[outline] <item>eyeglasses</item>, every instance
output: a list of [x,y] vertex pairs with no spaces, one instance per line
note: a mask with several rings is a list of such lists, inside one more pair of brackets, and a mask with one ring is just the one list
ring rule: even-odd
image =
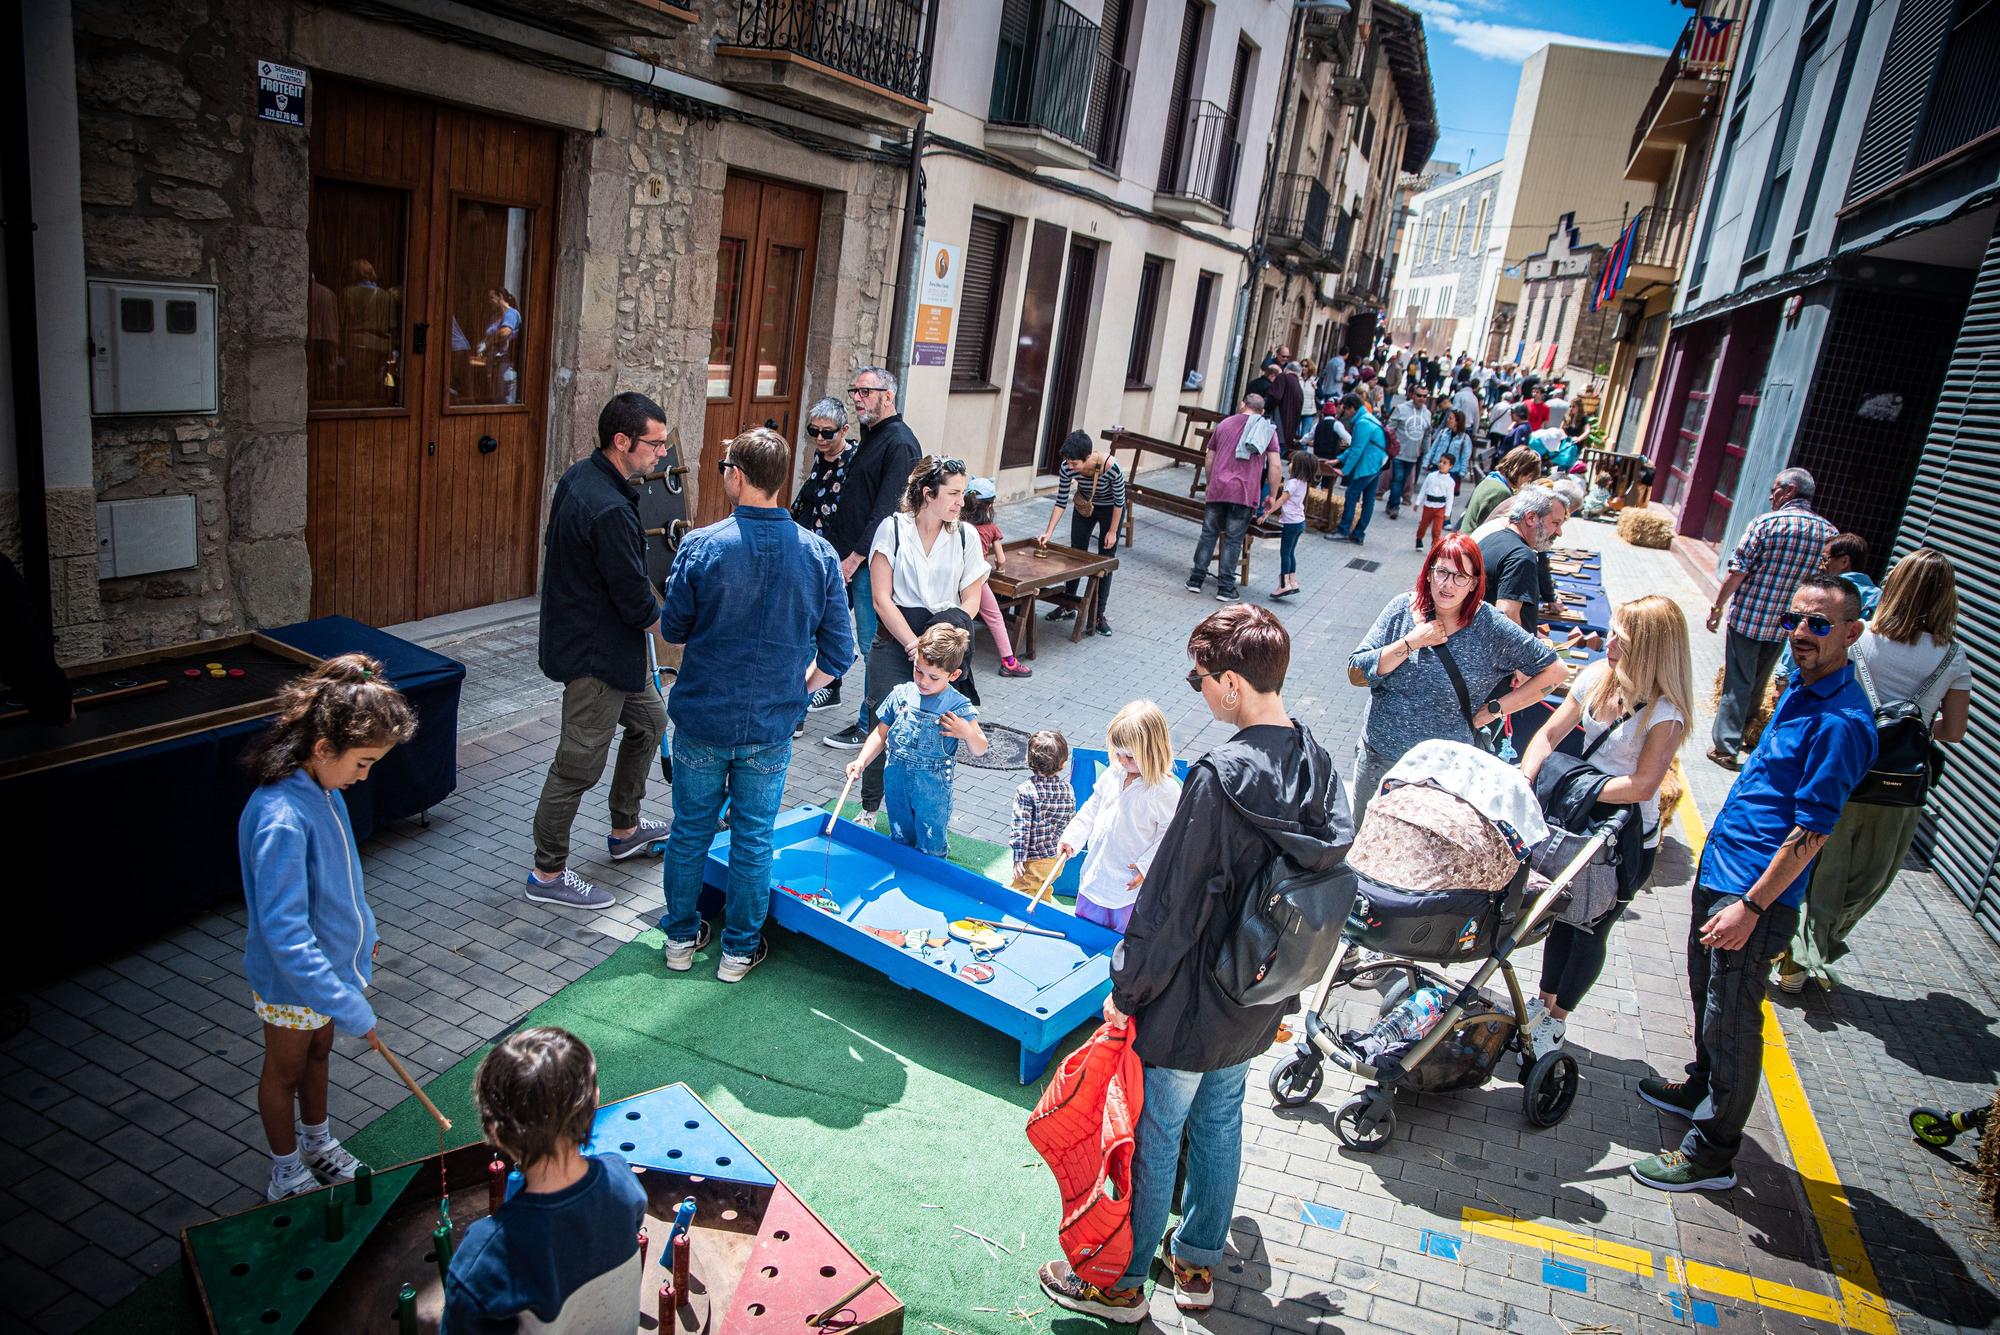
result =
[[808,425],[805,429],[808,436],[817,439],[832,440],[838,437],[840,428],[828,428],[823,430]]
[[1809,627],[1811,633],[1817,637],[1824,637],[1831,633],[1835,623],[1827,617],[1817,614],[1805,614],[1789,611],[1779,616],[1779,624],[1787,634],[1796,631],[1802,622]]
[[717,460],[716,467],[719,475],[726,475],[727,471],[738,466],[728,459]]
[[1470,573],[1442,565],[1435,565],[1431,571],[1431,577],[1446,587],[1467,587],[1473,584],[1477,577]]
[[863,395],[880,394],[886,392],[886,388],[878,387],[850,386],[850,395],[857,398]]
[[1190,669],[1186,675],[1186,680],[1191,690],[1199,693],[1202,688],[1202,681],[1206,678],[1212,678],[1219,679],[1223,672],[1203,672],[1198,669]]

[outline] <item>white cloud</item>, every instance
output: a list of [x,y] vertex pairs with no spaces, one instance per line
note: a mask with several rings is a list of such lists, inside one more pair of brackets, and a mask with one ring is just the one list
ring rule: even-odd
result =
[[1663,56],[1668,55],[1667,49],[1650,44],[1607,40],[1518,25],[1491,22],[1471,16],[1476,12],[1490,8],[1490,0],[1419,0],[1415,7],[1424,17],[1428,27],[1449,37],[1453,44],[1483,58],[1515,64],[1522,63],[1544,46],[1553,44]]

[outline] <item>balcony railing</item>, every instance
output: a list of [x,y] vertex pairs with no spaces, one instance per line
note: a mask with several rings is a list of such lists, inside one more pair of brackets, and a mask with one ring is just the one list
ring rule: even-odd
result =
[[1382,260],[1365,252],[1356,252],[1352,257],[1345,274],[1340,290],[1343,296],[1360,301],[1373,301],[1379,296],[1382,271]]
[[924,5],[921,0],[737,0],[737,26],[732,45],[749,49],[789,53],[916,102],[927,99],[929,69],[924,54]]
[[1099,42],[1099,27],[1062,0],[1045,0],[1039,7],[1028,0],[1008,0],[1004,6],[989,113],[989,124],[1042,130],[1075,144],[1084,144],[1092,98]]
[[1630,264],[1663,268],[1677,273],[1686,254],[1694,217],[1694,210],[1648,206],[1640,211],[1634,228]]
[[1097,59],[1084,142],[1097,166],[1117,171],[1122,153],[1128,120],[1132,81],[1131,69],[1101,52]]
[[1628,160],[1638,152],[1675,83],[1684,77],[1684,68],[1691,46],[1694,30],[1699,17],[1689,19],[1665,63],[1655,86],[1636,124],[1628,154]]
[[1189,99],[1182,112],[1179,149],[1163,174],[1161,193],[1204,201],[1227,214],[1233,203],[1242,149],[1235,119],[1212,101]]
[[1325,254],[1329,238],[1330,198],[1324,185],[1314,177],[1300,173],[1285,173],[1277,177],[1267,238],[1271,248],[1316,260]]

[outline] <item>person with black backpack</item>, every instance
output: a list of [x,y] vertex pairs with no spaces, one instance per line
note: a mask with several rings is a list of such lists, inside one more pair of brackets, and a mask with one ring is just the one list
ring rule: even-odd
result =
[[1269,610],[1239,602],[1204,619],[1189,636],[1190,682],[1215,718],[1238,728],[1233,737],[1194,764],[1111,967],[1113,991],[1103,1010],[1108,1023],[1135,1023],[1135,1050],[1144,1063],[1144,1102],[1134,1150],[1131,1222],[1132,1259],[1124,1276],[1107,1289],[1083,1280],[1062,1260],[1041,1266],[1040,1285],[1059,1306],[1122,1324],[1138,1324],[1149,1314],[1145,1286],[1169,1213],[1184,1133],[1188,1144],[1183,1216],[1164,1261],[1182,1311],[1201,1311],[1214,1302],[1213,1268],[1221,1262],[1234,1210],[1241,1159],[1243,1100],[1249,1063],[1274,1043],[1280,1020],[1325,968],[1354,892],[1343,860],[1354,829],[1333,760],[1306,728],[1289,717],[1280,692],[1289,663],[1290,635]]
[[1879,749],[1874,766],[1851,795],[1815,867],[1804,918],[1778,966],[1778,987],[1791,994],[1802,991],[1809,975],[1831,990],[1828,965],[1848,954],[1846,938],[1890,888],[1911,847],[1933,778],[1943,761],[1937,745],[1956,743],[1966,735],[1972,674],[1965,648],[1955,637],[1958,609],[1955,570],[1946,556],[1921,547],[1904,558],[1887,576],[1875,619],[1850,651],[1858,680],[1875,710]]

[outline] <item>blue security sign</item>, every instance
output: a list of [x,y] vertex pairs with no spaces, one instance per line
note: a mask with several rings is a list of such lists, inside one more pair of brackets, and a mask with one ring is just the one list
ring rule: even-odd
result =
[[300,127],[305,126],[305,98],[307,72],[300,68],[259,60],[257,64],[257,113],[259,119]]

